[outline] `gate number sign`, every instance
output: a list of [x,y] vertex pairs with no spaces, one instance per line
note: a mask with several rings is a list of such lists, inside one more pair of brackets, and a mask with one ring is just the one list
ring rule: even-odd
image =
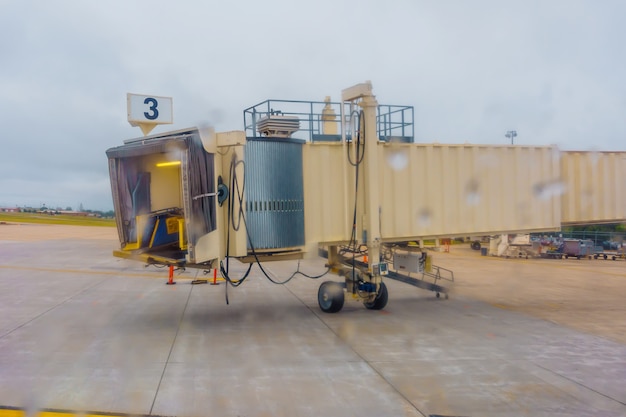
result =
[[156,96],[142,95],[127,93],[127,101],[128,121],[133,126],[144,124],[156,125],[157,124],[173,124],[173,113],[172,98]]

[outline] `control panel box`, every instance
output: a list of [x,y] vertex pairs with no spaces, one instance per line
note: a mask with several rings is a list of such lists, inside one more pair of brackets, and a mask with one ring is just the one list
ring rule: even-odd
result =
[[423,253],[409,253],[403,254],[399,253],[395,253],[393,259],[393,263],[395,271],[404,272],[411,272],[420,273],[424,272]]

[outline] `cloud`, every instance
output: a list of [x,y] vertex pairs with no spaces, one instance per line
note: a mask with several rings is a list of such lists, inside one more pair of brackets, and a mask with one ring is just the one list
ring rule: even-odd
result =
[[0,52],[4,60],[0,70],[0,123],[2,129],[0,160],[0,200],[22,204],[30,196],[54,189],[60,205],[75,205],[75,194],[81,186],[85,208],[112,209],[110,194],[105,150],[141,133],[126,123],[126,92],[173,96],[175,125],[158,127],[158,132],[209,123],[219,131],[243,129],[242,109],[267,99],[322,100],[327,94],[338,100],[342,88],[371,79],[379,103],[416,106],[416,141],[428,142],[508,143],[505,132],[514,129],[519,133],[515,143],[534,145],[556,144],[565,149],[626,150],[626,86],[623,79],[626,63],[622,42],[626,34],[621,21],[626,5],[619,1],[564,0],[547,2],[536,0],[503,2],[494,0],[462,1],[356,1],[299,3],[287,0],[226,2],[102,1],[3,1],[0,19]]

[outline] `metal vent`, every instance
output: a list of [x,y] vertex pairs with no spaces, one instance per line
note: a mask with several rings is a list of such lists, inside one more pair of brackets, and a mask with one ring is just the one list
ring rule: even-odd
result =
[[293,133],[299,130],[299,124],[300,126],[299,118],[295,116],[288,116],[272,114],[259,120],[257,127],[260,134],[267,137],[284,138],[290,138]]
[[246,159],[245,182],[247,225],[254,249],[270,249],[295,247],[304,245],[304,200],[302,162],[302,142],[291,139],[261,138],[248,138],[245,151]]

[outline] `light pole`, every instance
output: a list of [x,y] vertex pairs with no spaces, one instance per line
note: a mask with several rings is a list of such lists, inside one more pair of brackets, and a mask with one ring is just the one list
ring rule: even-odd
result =
[[511,145],[515,144],[514,143],[514,139],[517,135],[517,132],[514,130],[510,130],[512,131],[507,131],[507,133],[505,135],[506,137],[511,139]]

